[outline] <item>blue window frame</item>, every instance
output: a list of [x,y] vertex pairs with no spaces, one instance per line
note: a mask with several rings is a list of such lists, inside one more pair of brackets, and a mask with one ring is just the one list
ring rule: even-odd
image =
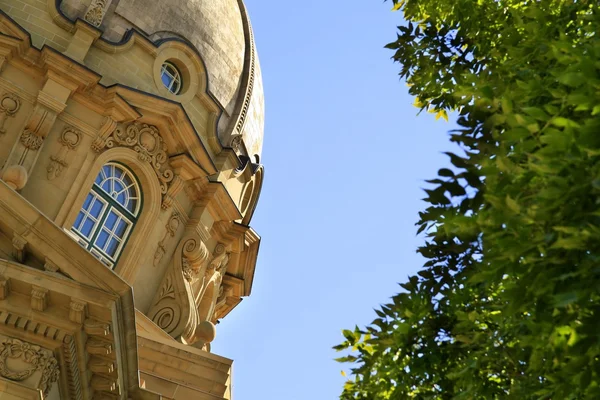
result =
[[87,249],[102,262],[109,267],[114,267],[135,224],[141,208],[141,196],[138,182],[132,173],[119,164],[109,163],[102,167],[71,229],[76,236],[80,244]]

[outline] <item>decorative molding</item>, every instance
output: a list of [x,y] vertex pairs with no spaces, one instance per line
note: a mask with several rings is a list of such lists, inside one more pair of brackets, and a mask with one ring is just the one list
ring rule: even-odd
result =
[[[94,142],[92,146],[96,152],[100,151],[105,147],[110,149],[117,146],[124,147],[129,147],[138,153],[138,159],[143,162],[146,162],[152,166],[158,179],[163,197],[163,202],[167,201],[171,205],[173,195],[169,190],[171,185],[175,178],[175,174],[169,163],[167,153],[167,147],[157,127],[150,125],[136,122],[129,125],[124,129],[117,127],[107,139],[103,140],[100,135]],[[168,208],[163,205],[162,208]]]
[[31,308],[34,310],[43,312],[47,308],[48,302],[48,289],[41,287],[33,285],[31,291]]
[[[1,376],[14,381],[22,381],[32,376],[37,370],[43,374],[38,386],[43,392],[47,396],[53,383],[57,381],[59,377],[59,371],[58,362],[53,353],[36,345],[16,339],[11,338],[7,338],[0,341],[0,345],[2,349],[0,352],[0,374]],[[8,359],[18,359],[31,366],[21,371],[13,371],[7,364]]]
[[5,93],[0,99],[0,134],[6,134],[6,129],[5,127],[6,121],[9,117],[13,117],[19,111],[21,104],[19,97],[12,93]]
[[106,11],[108,0],[92,0],[92,1],[87,10],[84,16],[84,20],[92,25],[96,27],[100,27]]
[[70,396],[70,399],[77,400],[83,399],[80,372],[77,354],[76,341],[72,335],[66,335],[63,340],[63,353],[67,371],[66,376],[68,384]]
[[166,251],[165,247],[167,241],[169,237],[174,237],[176,232],[181,224],[181,218],[177,212],[173,212],[166,225],[165,224],[166,231],[163,237],[159,243],[156,252],[155,252],[153,265],[156,267],[162,259]]
[[47,167],[47,176],[48,180],[52,180],[59,176],[63,170],[65,168],[69,165],[66,159],[69,152],[75,149],[81,143],[82,133],[78,130],[69,126],[63,130],[58,140],[61,146],[56,155],[50,156],[50,161]]
[[80,324],[84,323],[86,317],[87,311],[87,303],[76,299],[71,299],[69,309],[69,317],[70,321]]

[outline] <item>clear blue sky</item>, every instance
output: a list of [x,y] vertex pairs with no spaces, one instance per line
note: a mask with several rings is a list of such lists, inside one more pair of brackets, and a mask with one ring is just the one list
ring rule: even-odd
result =
[[368,324],[375,318],[373,309],[399,290],[397,284],[416,271],[423,262],[415,251],[424,238],[415,236],[418,213],[423,207],[425,179],[433,178],[439,168],[449,165],[442,152],[451,148],[447,133],[452,126],[427,114],[418,115],[407,87],[398,77],[399,66],[390,60],[392,52],[382,47],[394,38],[401,15],[390,11],[392,4],[376,0],[278,2],[261,0],[246,0],[253,26],[264,79],[266,104],[266,129],[262,160],[265,166],[265,183],[252,224],[262,239],[252,294],[218,325],[212,352],[234,359],[233,386],[235,400],[326,400],[338,398],[345,380],[340,373],[342,366],[332,360],[338,355],[330,348],[343,340],[340,330]]

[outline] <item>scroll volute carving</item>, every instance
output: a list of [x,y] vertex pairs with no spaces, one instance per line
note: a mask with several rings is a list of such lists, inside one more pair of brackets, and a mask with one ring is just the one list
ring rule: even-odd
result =
[[187,343],[193,335],[199,321],[191,282],[195,279],[209,255],[205,243],[196,235],[185,235],[178,245],[153,304],[148,316],[162,329],[176,339]]
[[230,254],[223,243],[218,243],[215,247],[210,261],[202,277],[198,279],[196,287],[196,303],[200,322],[205,321],[211,321],[216,308],[218,299],[222,292],[222,281],[225,274],[230,258]]

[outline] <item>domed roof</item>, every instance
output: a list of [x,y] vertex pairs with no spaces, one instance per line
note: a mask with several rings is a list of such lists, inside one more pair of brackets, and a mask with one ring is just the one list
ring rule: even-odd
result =
[[225,111],[219,122],[219,135],[223,144],[228,146],[232,135],[241,134],[249,156],[260,155],[263,133],[263,104],[262,81],[255,52],[250,23],[242,0],[118,0],[113,11],[109,8],[104,23],[106,37],[111,40],[117,39],[115,35],[121,36],[130,23],[153,39],[160,38],[181,37],[196,47],[204,62],[208,73],[208,90]]

